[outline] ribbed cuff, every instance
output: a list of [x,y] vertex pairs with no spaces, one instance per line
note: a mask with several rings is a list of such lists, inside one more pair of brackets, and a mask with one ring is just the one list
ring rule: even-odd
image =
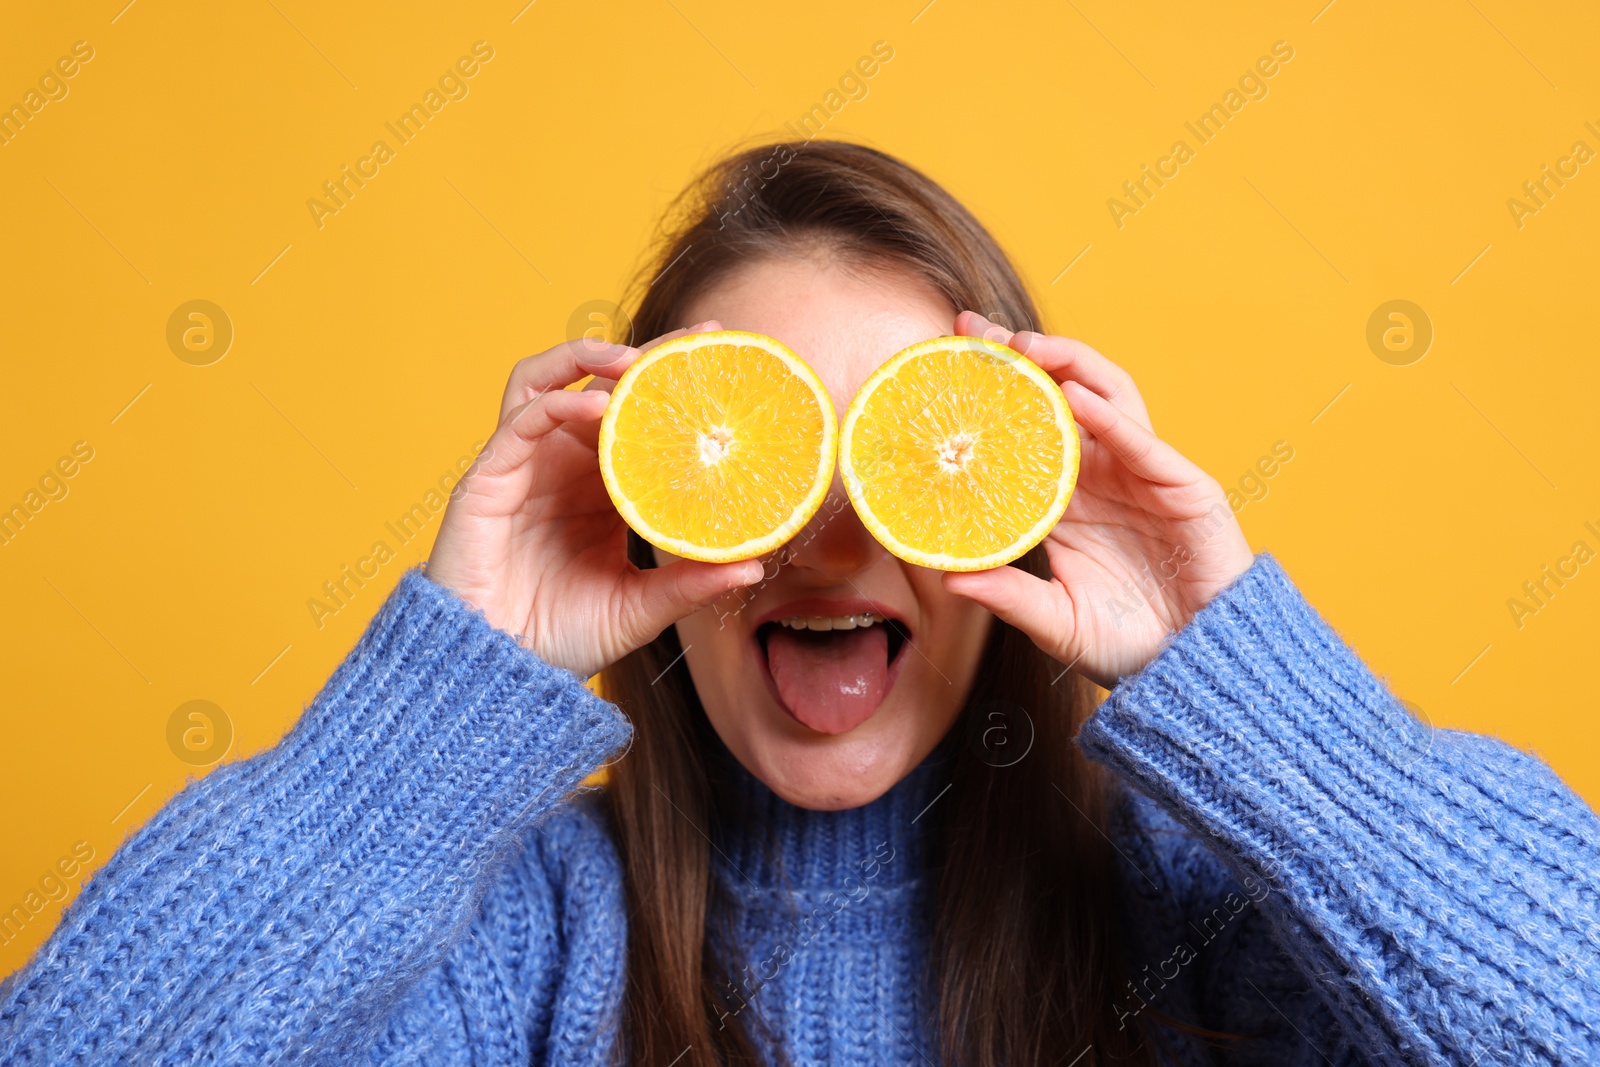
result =
[[1206,606],[1143,671],[1119,684],[1079,733],[1079,743],[1211,844],[1254,900],[1253,876],[1267,883],[1261,905],[1302,972],[1315,981],[1349,1033],[1368,1049],[1435,1048],[1440,1062],[1478,1062],[1487,1050],[1510,1050],[1519,1062],[1533,1062],[1530,1049],[1550,1050],[1549,1062],[1579,1062],[1594,1044],[1594,983],[1579,961],[1592,957],[1596,823],[1593,813],[1536,760],[1492,738],[1430,728],[1410,714],[1299,594],[1275,560],[1263,553],[1243,576]]
[[617,708],[594,694],[572,673],[544,662],[418,568],[406,572],[357,645],[273,756],[294,766],[283,786],[301,792],[302,821],[333,837],[346,837],[353,852],[384,851],[399,840],[416,854],[467,842],[490,844],[498,832],[529,821],[573,789],[627,741],[632,728]]
[[[478,901],[538,819],[627,740],[631,728],[617,709],[588,691],[577,676],[542,662],[453,594],[415,570],[405,573],[352,651],[282,742],[255,757],[218,767],[174,797],[97,872],[22,980],[36,985],[4,1006],[15,1027],[0,1048],[62,1049],[75,1039],[59,1003],[109,1003],[73,1024],[102,1042],[106,1062],[153,1062],[154,1051],[229,1047],[232,1062],[261,1062],[266,1053],[247,1042],[270,1038],[281,1059],[318,1062],[317,1048],[365,1048],[403,988],[438,963],[476,913]],[[55,1064],[72,1058],[50,1050],[39,1057]],[[173,1050],[171,1060],[217,1058]]]
[[1356,825],[1378,830],[1393,817],[1396,802],[1416,787],[1411,778],[1429,751],[1434,733],[1399,703],[1304,599],[1273,557],[1263,552],[1240,578],[1216,596],[1143,670],[1120,683],[1080,730],[1078,741],[1087,753],[1115,769],[1193,828],[1221,839],[1229,852],[1249,854],[1268,868],[1311,845],[1364,851],[1363,835],[1340,832]]

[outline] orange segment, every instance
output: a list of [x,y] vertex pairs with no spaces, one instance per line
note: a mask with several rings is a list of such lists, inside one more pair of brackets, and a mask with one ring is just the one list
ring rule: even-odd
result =
[[931,568],[960,571],[988,569],[1017,559],[1046,536],[1064,512],[1076,481],[1080,449],[1076,427],[1059,386],[1029,359],[1004,346],[970,337],[943,337],[913,345],[892,357],[866,380],[846,411],[841,431],[839,468],[858,516],[877,539],[902,560]]
[[814,371],[782,343],[754,332],[718,331],[679,338],[645,352],[618,380],[602,420],[599,447],[601,473],[611,498],[628,524],[649,542],[681,557],[726,563],[768,553],[794,536],[820,507],[831,481],[837,446],[837,422],[830,398]]

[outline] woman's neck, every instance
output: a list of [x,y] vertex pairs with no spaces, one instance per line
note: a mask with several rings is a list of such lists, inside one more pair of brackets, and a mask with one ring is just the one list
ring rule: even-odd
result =
[[711,837],[734,890],[850,890],[863,880],[883,889],[921,876],[929,862],[930,831],[938,824],[939,805],[946,801],[953,763],[953,731],[926,759],[880,797],[861,807],[830,811],[804,809],[782,799],[738,762],[718,740],[710,757],[714,803],[720,817]]

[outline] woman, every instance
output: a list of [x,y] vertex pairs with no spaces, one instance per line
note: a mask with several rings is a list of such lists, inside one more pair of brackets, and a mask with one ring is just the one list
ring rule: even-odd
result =
[[[426,570],[407,573],[355,649],[281,744],[188,786],[119,850],[0,1000],[0,1059],[7,1063],[962,1063],[1581,1063],[1600,1058],[1600,836],[1595,815],[1540,762],[1488,737],[1428,729],[1413,719],[1306,603],[1271,556],[1252,556],[1217,483],[1158,438],[1129,375],[1080,342],[1042,334],[1026,289],[989,234],[945,192],[905,165],[867,148],[819,142],[746,151],[713,167],[687,195],[637,307],[640,337],[725,326],[778,336],[813,364],[841,409],[873,367],[910,342],[957,331],[1007,342],[1059,379],[1085,437],[1081,484],[1059,528],[1013,567],[946,575],[898,562],[867,534],[839,493],[775,559],[716,565],[671,559],[629,534],[604,494],[594,454],[606,388],[639,353],[621,344],[566,344],[516,365],[489,446],[454,494]],[[603,790],[576,788],[611,760]],[[600,671],[607,701],[581,683]]]

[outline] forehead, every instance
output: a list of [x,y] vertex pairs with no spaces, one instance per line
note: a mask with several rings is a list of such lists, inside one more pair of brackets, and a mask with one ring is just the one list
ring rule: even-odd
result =
[[867,376],[896,352],[918,341],[952,333],[956,310],[925,282],[909,272],[891,268],[868,268],[840,262],[820,252],[763,258],[742,266],[697,297],[686,310],[685,321],[717,320],[724,328],[753,331],[774,337],[790,347],[818,372],[841,414]]

